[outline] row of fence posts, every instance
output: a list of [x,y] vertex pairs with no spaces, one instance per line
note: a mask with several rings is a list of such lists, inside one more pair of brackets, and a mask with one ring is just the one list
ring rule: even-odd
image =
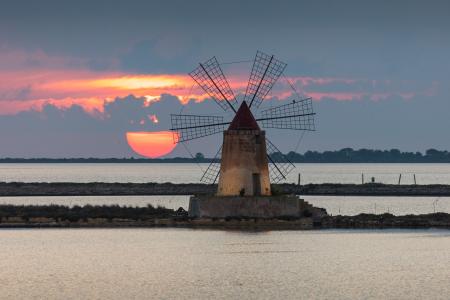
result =
[[[363,185],[365,183],[364,178],[364,173],[362,173],[361,176],[361,181]],[[371,183],[375,183],[375,177],[371,177]]]
[[[439,199],[440,198],[438,198],[433,201],[433,210],[435,214],[436,212],[436,207],[438,203]],[[301,173],[298,173],[298,185],[301,185]],[[401,173],[399,175],[398,182],[399,186],[401,183],[402,175]],[[378,204],[374,203],[374,209],[375,215],[377,212],[377,205]],[[413,174],[414,183],[415,185],[417,184],[416,179],[416,174]],[[362,184],[364,184],[364,173],[361,174]],[[371,182],[374,183],[375,181],[375,177],[371,177]],[[387,212],[390,213],[390,210],[388,206]],[[339,209],[339,216],[341,212],[340,206]]]
[[[439,196],[437,199],[433,200],[433,204],[432,202],[433,208],[433,213],[439,212],[439,210],[437,210],[437,206],[440,199]],[[375,201],[374,206],[374,214],[377,214],[377,204]],[[338,210],[338,215],[341,215],[341,208],[339,205]],[[388,205],[386,213],[387,211],[388,215],[390,212],[390,208]]]
[[[401,183],[402,175],[400,172],[398,180],[398,185],[402,184]],[[364,173],[362,173],[361,176],[361,181],[363,185],[365,183],[364,178]],[[416,174],[413,174],[414,185],[418,184],[417,183],[416,178]],[[371,183],[375,183],[375,177],[371,177]]]
[[[301,173],[298,173],[298,181],[297,185],[301,185]],[[401,183],[402,175],[400,172],[398,180],[398,185],[402,184]],[[362,173],[361,176],[361,181],[363,185],[365,183],[364,178],[364,173]],[[414,185],[418,184],[417,183],[416,178],[416,174],[413,174]],[[371,177],[371,183],[375,183],[375,177]]]
[[[402,175],[401,173],[399,174],[398,185],[402,184],[401,183]],[[416,178],[416,174],[413,174],[414,185],[418,184],[417,183]]]

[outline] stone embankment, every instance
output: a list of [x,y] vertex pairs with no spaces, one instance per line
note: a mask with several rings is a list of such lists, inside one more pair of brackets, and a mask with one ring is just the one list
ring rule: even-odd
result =
[[337,229],[341,228],[346,229],[378,229],[399,228],[410,229],[437,228],[450,229],[450,214],[444,213],[437,213],[417,215],[413,215],[395,216],[387,213],[382,215],[370,214],[361,214],[354,216],[328,216],[321,219],[320,228],[330,228]]
[[354,216],[323,216],[319,218],[309,217],[296,218],[292,217],[264,219],[260,218],[189,218],[186,211],[181,208],[174,210],[161,207],[137,207],[105,206],[90,206],[92,205],[70,207],[57,205],[37,206],[26,206],[0,205],[0,228],[69,228],[73,227],[96,228],[143,227],[169,227],[218,229],[255,230],[293,230],[316,229],[377,229],[398,228],[419,229],[433,228],[450,229],[450,214],[440,213],[417,215],[395,216],[391,214],[362,214]]
[[313,195],[362,196],[450,196],[450,185],[396,185],[376,183],[356,184],[331,184],[326,183],[322,184],[309,184],[305,185],[283,184],[279,186],[284,193],[293,193],[303,195]]
[[[96,183],[44,183],[0,182],[0,196],[66,196],[121,195],[179,195],[212,194],[217,190],[217,186],[196,183],[188,184],[160,183]],[[326,184],[309,184],[305,185],[285,184],[273,185],[273,190],[281,194],[314,195],[358,196],[450,196],[450,185],[390,185],[373,183],[363,184]]]

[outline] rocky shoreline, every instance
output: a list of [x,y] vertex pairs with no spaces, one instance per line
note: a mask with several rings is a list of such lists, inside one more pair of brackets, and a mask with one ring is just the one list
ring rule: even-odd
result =
[[[194,183],[190,184],[160,183],[104,183],[100,182],[84,183],[59,182],[46,183],[0,182],[0,196],[81,196],[134,195],[176,195],[213,194],[217,189],[217,185],[211,185]],[[278,184],[273,185],[273,190],[281,194],[314,195],[357,196],[450,196],[450,185],[392,185],[375,183],[359,184],[308,184],[304,185],[288,184]]]
[[30,206],[0,205],[0,228],[130,228],[134,227],[155,228],[189,228],[251,230],[293,230],[326,229],[422,229],[434,228],[450,229],[450,214],[442,213],[415,215],[395,216],[391,214],[361,214],[354,216],[326,216],[319,218],[306,217],[296,218],[291,217],[271,219],[243,218],[189,218],[186,211],[181,208],[177,210],[151,206],[143,207],[103,206],[90,206],[92,205],[70,207],[58,205],[36,206]]

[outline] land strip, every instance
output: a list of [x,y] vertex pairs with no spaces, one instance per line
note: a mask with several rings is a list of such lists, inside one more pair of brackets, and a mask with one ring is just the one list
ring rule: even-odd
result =
[[130,207],[113,205],[109,206],[95,206],[89,205],[72,207],[57,205],[40,206],[36,205],[0,205],[0,228],[112,228],[141,227],[171,227],[217,229],[256,230],[285,230],[322,229],[378,229],[399,228],[418,229],[433,228],[450,229],[450,214],[440,213],[417,215],[395,216],[391,214],[361,214],[354,216],[325,216],[318,218],[305,217],[295,218],[291,217],[266,219],[256,218],[224,218],[220,219],[202,218],[189,218],[186,211],[181,208],[176,210],[148,205],[147,207]]
[[[187,184],[161,183],[102,183],[98,182],[88,183],[72,183],[68,182],[52,183],[46,183],[0,182],[0,196],[91,196],[136,195],[179,195],[212,194],[217,190],[217,186],[197,183]],[[274,193],[282,193],[302,195],[354,196],[450,196],[450,185],[391,185],[374,183],[362,184],[308,184],[304,185],[286,184],[273,185],[272,189]]]

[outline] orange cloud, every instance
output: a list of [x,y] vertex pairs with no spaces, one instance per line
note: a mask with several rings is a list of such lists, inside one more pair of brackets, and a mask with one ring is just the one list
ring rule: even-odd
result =
[[159,121],[156,115],[154,114],[150,115],[148,115],[149,120],[154,123],[157,124],[155,123],[159,123]]
[[[146,99],[144,105],[150,105],[159,99],[162,94],[170,94],[178,97],[181,103],[185,104],[191,99],[200,102],[209,97],[193,81],[187,74],[132,74],[121,72],[102,72],[89,70],[86,66],[86,62],[78,59],[54,56],[50,57],[40,50],[29,54],[23,51],[0,51],[0,64],[2,68],[0,72],[0,114],[11,114],[32,109],[40,111],[45,104],[51,104],[63,109],[75,104],[82,106],[89,113],[103,112],[105,102],[112,101],[117,97],[122,97],[132,94]],[[407,89],[393,91],[388,81],[380,82],[373,80],[363,80],[343,78],[296,76],[287,77],[288,83],[283,76],[268,96],[275,96],[281,99],[292,97],[293,93],[290,84],[294,85],[302,95],[311,97],[315,100],[330,98],[340,101],[357,100],[366,97],[373,100],[381,100],[395,94],[407,100],[417,94]],[[226,76],[235,94],[244,93],[247,87],[248,73],[244,72],[229,72],[236,75]],[[437,87],[433,86],[422,94],[429,96],[435,92]],[[332,91],[332,87],[337,84],[341,86],[339,91]]]
[[[138,97],[144,97],[148,104],[158,100],[162,94],[170,94],[178,97],[184,105],[191,99],[202,101],[209,96],[196,85],[189,75],[179,74],[129,74],[117,72],[97,72],[85,70],[30,70],[28,71],[0,71],[0,114],[10,114],[31,109],[39,110],[47,103],[63,108],[76,104],[81,105],[88,113],[96,110],[101,112],[104,101],[111,101],[116,97],[122,97],[132,94]],[[235,91],[245,90],[247,82],[238,78],[229,78],[230,84]]]
[[145,97],[148,102],[157,101],[161,94],[169,93],[187,101],[190,98],[204,98],[203,94],[188,93],[192,84],[191,79],[186,75],[132,75],[117,73],[107,73],[80,71],[31,72],[15,72],[0,72],[0,114],[9,114],[31,109],[39,110],[47,103],[63,108],[75,104],[81,105],[85,110],[90,112],[94,110],[102,111],[104,101],[111,101],[116,97],[121,97],[133,94],[138,97]]

